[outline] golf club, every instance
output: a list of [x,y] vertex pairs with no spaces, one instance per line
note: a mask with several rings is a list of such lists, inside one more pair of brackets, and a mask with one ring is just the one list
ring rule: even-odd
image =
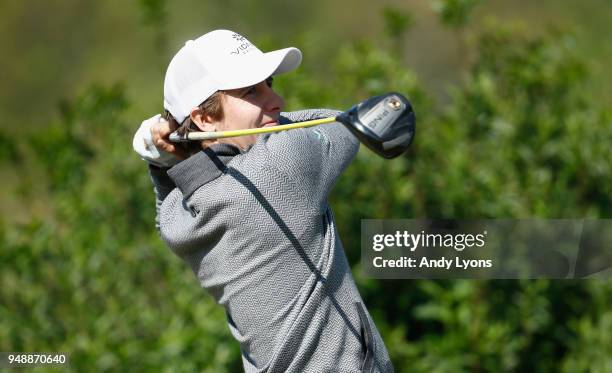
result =
[[212,132],[190,132],[184,136],[174,133],[170,135],[170,141],[177,142],[223,138],[277,132],[298,128],[305,128],[319,125],[339,122],[343,124],[364,144],[374,152],[385,158],[394,158],[405,152],[411,143],[415,132],[415,115],[411,105],[407,98],[397,92],[392,92],[367,99],[335,117],[325,118],[270,127],[240,130]]

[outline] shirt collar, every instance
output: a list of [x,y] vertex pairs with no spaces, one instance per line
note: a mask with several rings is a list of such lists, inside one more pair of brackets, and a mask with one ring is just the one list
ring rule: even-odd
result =
[[225,173],[226,165],[237,155],[242,153],[239,148],[228,144],[215,144],[193,155],[174,166],[166,172],[180,190],[185,198],[190,197],[195,190]]

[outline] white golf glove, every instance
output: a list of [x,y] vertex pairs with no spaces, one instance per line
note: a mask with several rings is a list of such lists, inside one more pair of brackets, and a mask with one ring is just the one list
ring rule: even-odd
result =
[[152,140],[151,128],[156,124],[160,122],[161,116],[162,115],[158,114],[143,121],[139,128],[136,132],[133,139],[133,149],[138,153],[141,158],[149,163],[159,167],[171,167],[180,162],[181,160],[174,155],[158,149],[154,144]]

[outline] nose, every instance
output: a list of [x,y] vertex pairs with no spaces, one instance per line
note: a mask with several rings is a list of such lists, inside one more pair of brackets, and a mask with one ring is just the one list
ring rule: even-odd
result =
[[264,83],[266,91],[266,102],[265,107],[266,111],[275,113],[283,110],[285,104],[284,99],[273,90],[273,88]]

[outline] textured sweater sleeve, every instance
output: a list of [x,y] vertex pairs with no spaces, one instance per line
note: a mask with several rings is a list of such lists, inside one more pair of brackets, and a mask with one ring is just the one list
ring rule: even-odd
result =
[[153,184],[156,198],[156,210],[155,225],[158,232],[160,231],[159,214],[160,208],[163,201],[166,197],[176,186],[167,174],[169,168],[163,167],[159,167],[149,163],[149,172],[151,180]]
[[[338,123],[321,125],[311,128],[292,130],[271,135],[267,143],[268,152],[281,172],[294,180],[308,201],[317,205],[323,213],[326,206],[327,196],[341,173],[346,169],[357,153],[359,142],[344,125]],[[336,115],[338,111],[322,110],[305,110],[286,114],[292,122]]]

